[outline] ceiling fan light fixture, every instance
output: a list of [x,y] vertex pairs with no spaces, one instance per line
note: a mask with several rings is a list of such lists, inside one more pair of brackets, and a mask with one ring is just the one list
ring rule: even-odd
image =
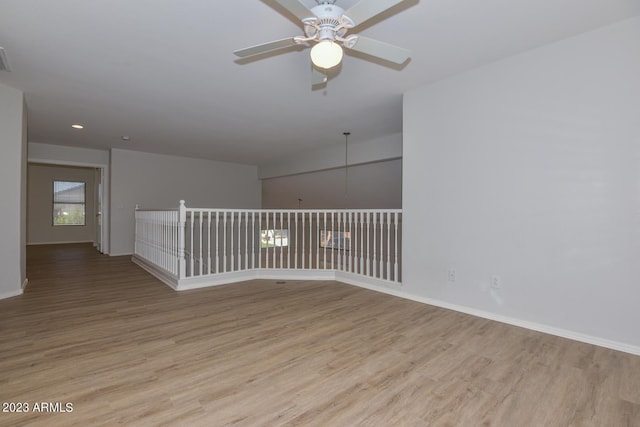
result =
[[313,64],[318,67],[324,69],[329,69],[335,67],[341,62],[343,55],[343,50],[338,44],[330,40],[323,40],[316,44],[311,50],[310,54]]

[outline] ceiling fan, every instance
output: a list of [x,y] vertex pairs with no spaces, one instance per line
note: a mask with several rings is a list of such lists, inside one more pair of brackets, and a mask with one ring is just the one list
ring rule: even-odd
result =
[[348,30],[366,21],[384,11],[402,2],[404,0],[361,0],[346,11],[339,6],[335,5],[336,0],[316,0],[317,6],[309,9],[298,0],[274,0],[302,21],[305,36],[296,36],[270,42],[234,51],[235,56],[243,58],[297,45],[314,45],[310,53],[312,64],[312,85],[316,85],[326,83],[328,77],[326,71],[340,64],[343,54],[343,47],[398,64],[403,64],[410,56],[409,50],[359,35],[346,35]]

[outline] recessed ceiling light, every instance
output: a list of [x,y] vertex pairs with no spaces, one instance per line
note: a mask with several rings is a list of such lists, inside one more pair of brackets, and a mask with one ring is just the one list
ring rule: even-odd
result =
[[84,127],[83,125],[79,124],[72,124],[71,127],[75,129],[83,129]]
[[131,137],[130,139],[130,136],[124,135],[120,138],[124,141],[130,141]]

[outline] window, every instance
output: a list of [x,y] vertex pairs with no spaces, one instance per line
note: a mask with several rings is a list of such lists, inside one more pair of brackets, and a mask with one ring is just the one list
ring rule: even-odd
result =
[[324,230],[320,230],[320,234],[319,238],[320,248],[337,249],[349,251],[351,246],[351,232],[345,231],[344,232]]
[[276,247],[288,247],[288,229],[270,229],[268,230],[261,230],[261,248]]
[[66,225],[85,225],[85,182],[55,181],[53,183],[53,226]]

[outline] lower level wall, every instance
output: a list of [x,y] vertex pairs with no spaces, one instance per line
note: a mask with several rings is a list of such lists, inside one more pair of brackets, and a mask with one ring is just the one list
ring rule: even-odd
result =
[[134,247],[135,210],[136,204],[145,209],[154,208],[177,208],[179,200],[184,199],[190,207],[260,208],[260,183],[257,177],[257,167],[231,163],[116,149],[112,149],[111,154],[110,188],[111,192],[110,217],[110,255],[132,255]]

